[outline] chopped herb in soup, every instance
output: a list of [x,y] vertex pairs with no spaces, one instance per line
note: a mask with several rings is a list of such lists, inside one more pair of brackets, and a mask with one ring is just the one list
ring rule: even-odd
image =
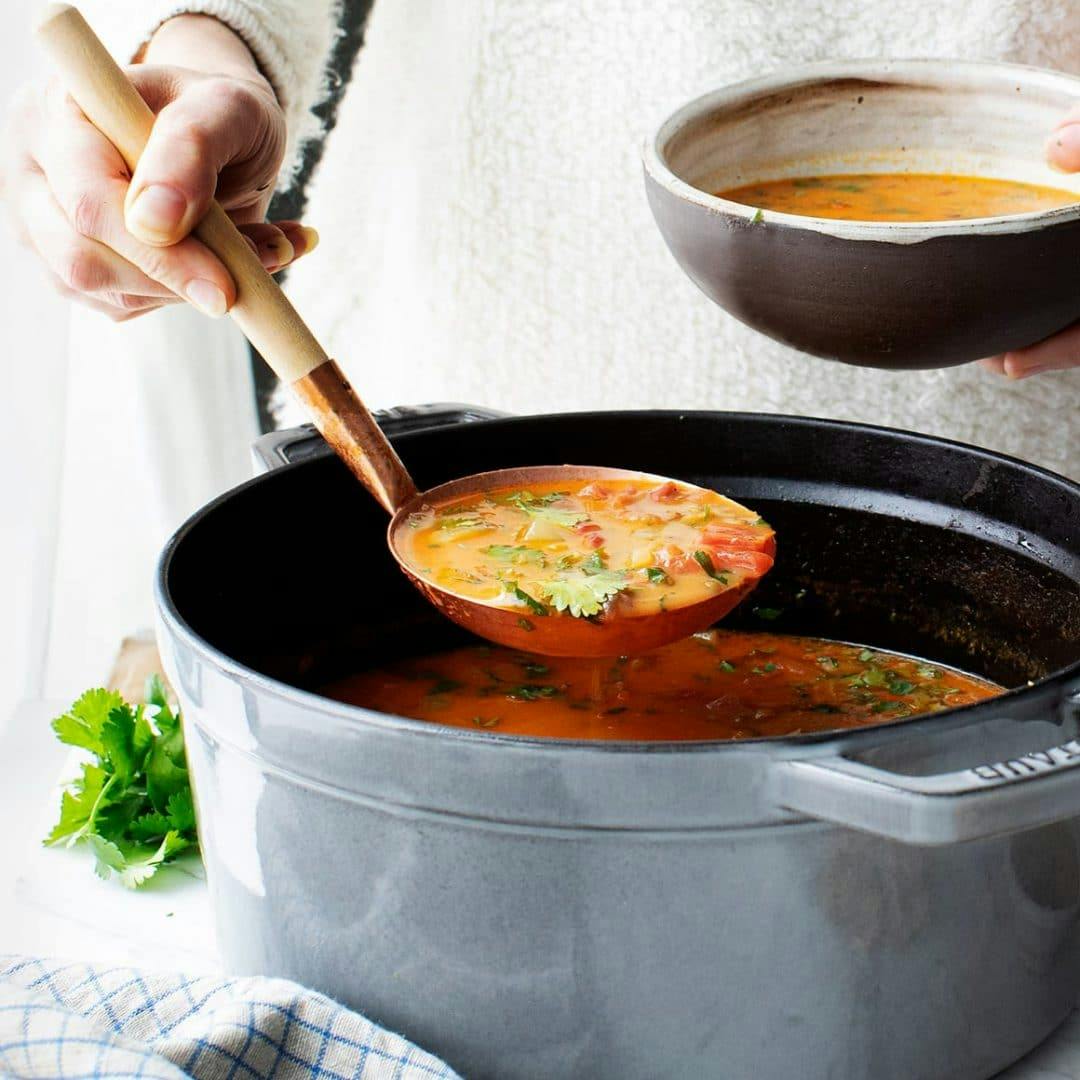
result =
[[448,505],[429,506],[412,515],[395,540],[400,552],[413,571],[442,589],[496,607],[519,609],[523,617],[563,614],[584,619],[613,611],[622,616],[645,616],[695,603],[763,576],[773,565],[774,532],[757,514],[712,491],[670,481],[661,483],[644,478],[538,485],[528,490],[503,489]]
[[818,639],[757,632],[710,630],[641,656],[604,659],[539,657],[500,647],[478,645],[396,662],[322,687],[325,696],[379,711],[452,726],[511,734],[578,739],[673,741],[774,737],[869,725],[970,704],[1000,693],[995,685],[946,667],[879,650]]
[[959,175],[907,173],[874,173],[797,177],[751,184],[717,193],[723,198],[757,208],[807,216],[868,221],[936,221],[1021,214],[1065,206],[1080,201],[1076,194],[1060,189],[1014,181]]

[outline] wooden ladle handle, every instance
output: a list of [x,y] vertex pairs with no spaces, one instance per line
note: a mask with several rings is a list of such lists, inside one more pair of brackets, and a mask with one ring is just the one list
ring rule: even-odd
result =
[[[193,232],[228,268],[237,287],[237,298],[230,313],[248,339],[283,382],[290,386],[326,439],[382,505],[392,513],[416,493],[415,485],[391,446],[336,364],[332,361],[222,207],[215,201]],[[69,92],[92,124],[115,146],[132,171],[146,146],[156,117],[76,8],[65,3],[48,5],[38,25],[37,36],[53,60]]]

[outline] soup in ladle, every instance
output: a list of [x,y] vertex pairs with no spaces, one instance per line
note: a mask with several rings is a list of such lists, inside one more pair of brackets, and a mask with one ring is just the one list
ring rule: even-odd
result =
[[731,593],[732,599],[748,590],[772,567],[776,544],[772,528],[754,512],[713,491],[673,481],[621,478],[577,479],[495,490],[441,504],[426,505],[412,514],[396,535],[400,556],[417,575],[467,600],[517,612],[523,620],[563,616],[582,619],[601,617],[637,618],[663,615]]

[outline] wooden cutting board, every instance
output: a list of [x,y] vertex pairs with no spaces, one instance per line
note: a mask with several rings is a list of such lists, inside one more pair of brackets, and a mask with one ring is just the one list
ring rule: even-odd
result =
[[[107,681],[107,688],[118,691],[128,702],[138,703],[145,700],[145,689],[147,678],[157,673],[167,684],[153,634],[146,631],[123,639]],[[170,686],[169,691],[170,698],[174,697]]]

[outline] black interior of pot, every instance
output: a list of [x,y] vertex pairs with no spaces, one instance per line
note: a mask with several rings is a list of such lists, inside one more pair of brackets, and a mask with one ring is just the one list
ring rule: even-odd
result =
[[[915,654],[1014,687],[1080,662],[1080,487],[1020,463],[917,436],[832,422],[726,413],[597,413],[509,419],[413,433],[395,441],[421,488],[469,473],[520,464],[581,463],[639,468],[714,488],[758,510],[778,531],[777,565],[751,599],[724,624],[819,636]],[[321,457],[270,475],[228,495],[188,522],[163,565],[165,596],[194,631],[227,655],[289,684],[311,688],[386,658],[451,645],[464,635],[433,613],[400,575],[385,547],[386,516],[334,457]],[[764,607],[781,613],[767,621],[754,611]]]

